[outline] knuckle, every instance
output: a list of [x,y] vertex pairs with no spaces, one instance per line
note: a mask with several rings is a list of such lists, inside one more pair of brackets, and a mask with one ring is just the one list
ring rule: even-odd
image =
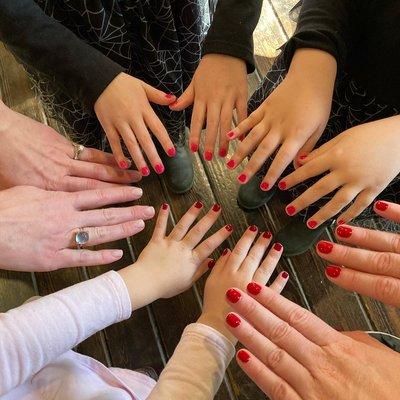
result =
[[392,279],[383,277],[378,279],[377,280],[375,286],[375,292],[377,296],[386,298],[391,299],[399,297],[399,286],[398,282]]
[[284,350],[283,350],[279,348],[276,348],[273,350],[267,355],[266,360],[266,364],[270,366],[273,369],[277,369],[280,365],[282,361],[285,354],[284,355]]
[[305,309],[298,307],[297,307],[290,311],[288,318],[288,323],[292,326],[297,325],[303,325],[307,323],[309,319],[309,313]]
[[233,250],[232,253],[235,256],[241,256],[246,250],[243,246],[239,244],[239,245],[237,244]]
[[131,233],[131,229],[129,224],[122,224],[121,227],[121,232],[124,237],[126,237],[130,236]]
[[278,343],[285,339],[290,333],[291,329],[292,329],[290,325],[286,322],[285,321],[281,321],[274,324],[276,325],[272,327],[271,332],[271,339],[274,343]]
[[392,258],[391,254],[386,252],[378,252],[372,255],[372,261],[379,269],[380,273],[384,274],[385,275],[390,275],[393,269],[393,265]]
[[103,207],[102,212],[103,218],[105,222],[113,222],[114,218],[113,212],[110,210],[112,209],[104,208]]
[[271,397],[275,400],[284,400],[288,399],[288,390],[287,386],[284,382],[280,381],[279,380],[273,387],[271,391]]
[[391,248],[394,253],[400,254],[400,235],[398,234],[394,234],[391,240]]
[[105,237],[106,235],[105,231],[103,231],[105,230],[99,227],[95,227],[94,229],[93,227],[93,231],[94,237],[98,238],[96,239],[101,239]]

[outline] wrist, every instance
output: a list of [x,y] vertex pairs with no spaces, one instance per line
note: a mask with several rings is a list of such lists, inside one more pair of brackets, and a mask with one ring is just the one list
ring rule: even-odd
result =
[[210,327],[217,331],[224,336],[235,346],[237,342],[236,337],[231,333],[226,324],[225,319],[226,314],[222,312],[220,314],[214,313],[204,312],[204,310],[197,321],[197,322]]

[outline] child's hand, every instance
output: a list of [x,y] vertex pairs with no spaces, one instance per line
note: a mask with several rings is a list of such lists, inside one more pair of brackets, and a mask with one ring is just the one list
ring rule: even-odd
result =
[[[225,294],[228,288],[233,286],[244,289],[250,281],[254,281],[263,286],[268,282],[282,254],[282,245],[275,243],[264,260],[263,259],[264,254],[271,241],[271,232],[265,232],[261,235],[253,246],[252,245],[257,235],[257,227],[251,226],[246,231],[231,253],[227,248],[214,267],[206,283],[204,297],[203,312],[198,322],[208,325],[216,329],[233,342],[236,341],[227,328],[225,322],[225,316],[230,311],[230,307],[226,301]],[[288,273],[282,272],[271,285],[272,289],[280,293],[283,289],[288,279]],[[253,285],[256,290],[258,285]]]
[[239,122],[247,117],[247,98],[248,94],[246,65],[243,60],[222,54],[208,54],[203,57],[195,73],[191,83],[184,93],[180,96],[176,102],[170,105],[171,110],[177,111],[182,110],[194,103],[190,132],[190,150],[195,153],[199,147],[201,131],[206,120],[206,136],[204,152],[204,157],[208,162],[212,159],[217,140],[219,148],[219,157],[225,157],[229,150],[229,142],[226,134],[231,128],[233,110],[236,109]]
[[242,184],[246,183],[263,165],[268,158],[280,147],[261,185],[261,189],[270,190],[285,169],[296,157],[296,155],[310,152],[320,137],[326,126],[330,112],[336,69],[336,63],[332,56],[322,51],[311,49],[301,49],[296,52],[287,76],[262,104],[258,109],[232,131],[227,133],[228,139],[234,139],[243,135],[247,134],[246,138],[240,143],[232,158],[226,164],[231,169],[236,168],[250,153],[255,151],[243,171],[238,177],[238,181]]
[[133,309],[138,309],[160,298],[167,298],[172,297],[190,288],[197,279],[205,273],[213,261],[207,257],[232,233],[233,229],[232,225],[227,225],[204,241],[202,239],[215,223],[221,212],[220,206],[216,204],[194,227],[190,229],[203,207],[202,202],[196,202],[179,221],[167,237],[166,232],[169,210],[169,206],[165,203],[161,208],[151,241],[143,250],[138,259],[132,266],[126,268],[120,272],[126,283],[131,296]]
[[326,173],[320,180],[308,189],[285,208],[293,215],[321,198],[338,189],[331,200],[306,222],[309,227],[314,228],[338,213],[354,199],[354,203],[336,219],[341,223],[347,222],[359,215],[374,199],[400,172],[400,117],[397,116],[357,126],[344,132],[311,153],[302,161],[304,165],[286,177],[280,182],[280,186],[290,188],[310,178]]
[[146,154],[155,171],[160,174],[164,171],[164,167],[155,147],[151,133],[155,136],[169,156],[175,156],[175,148],[165,128],[151,106],[150,102],[166,106],[175,101],[175,96],[163,92],[125,73],[121,73],[111,82],[99,97],[95,104],[95,112],[106,134],[114,155],[121,169],[129,168],[129,164],[124,156],[120,142],[122,138],[139,170],[144,177],[150,173],[142,152]]

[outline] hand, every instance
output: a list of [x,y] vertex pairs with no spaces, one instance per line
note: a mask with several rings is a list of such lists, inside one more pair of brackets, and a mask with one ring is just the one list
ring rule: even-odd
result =
[[313,314],[288,300],[265,286],[258,294],[253,294],[254,299],[240,291],[240,300],[230,305],[235,311],[226,321],[237,321],[229,329],[249,350],[238,350],[237,361],[246,374],[250,377],[271,400],[345,400],[352,399],[375,400],[388,400],[400,397],[400,389],[398,385],[400,377],[400,355],[362,332],[339,333]]
[[26,186],[20,186],[0,191],[0,268],[13,270],[43,272],[66,267],[99,265],[111,263],[121,258],[123,254],[121,250],[103,250],[93,251],[76,249],[75,234],[82,228],[89,233],[89,240],[87,246],[96,245],[132,236],[144,228],[143,220],[151,218],[154,214],[154,208],[145,206],[122,207],[93,210],[95,208],[117,203],[132,201],[141,197],[143,190],[132,187],[120,187],[71,193],[59,192],[48,192],[37,188]]
[[221,213],[221,207],[216,204],[194,227],[190,228],[200,213],[203,207],[202,202],[196,202],[179,221],[167,237],[166,232],[169,211],[169,207],[166,203],[161,206],[156,225],[151,240],[143,250],[135,263],[131,266],[119,271],[127,286],[130,294],[133,311],[162,298],[170,298],[190,288],[196,280],[202,276],[212,264],[213,260],[207,257],[232,233],[233,227],[227,225],[202,242],[203,237],[212,227]]
[[[330,281],[348,290],[372,297],[387,304],[400,307],[400,234],[382,232],[345,225],[339,225],[336,229],[336,237],[347,244],[362,248],[356,248],[325,241],[319,242],[317,246],[318,254],[324,259],[336,265],[329,265],[326,269],[326,275]],[[400,223],[400,205],[380,201],[375,204],[375,211],[382,216]],[[378,209],[388,207],[383,211]]]
[[171,110],[178,111],[182,110],[194,103],[190,131],[189,144],[192,152],[196,152],[199,146],[201,131],[206,120],[206,133],[204,158],[211,162],[217,139],[219,143],[219,157],[225,157],[229,150],[229,142],[226,134],[231,128],[233,110],[236,109],[239,122],[246,118],[247,114],[247,74],[245,61],[237,58],[220,54],[208,54],[203,57],[195,73],[191,83],[177,101],[170,105]]
[[47,190],[73,191],[104,188],[116,186],[116,184],[126,184],[139,181],[142,176],[136,171],[121,171],[118,167],[113,156],[98,150],[87,148],[81,153],[80,160],[73,160],[74,150],[72,143],[51,128],[9,109],[0,100],[0,140],[1,144],[0,165],[0,190],[19,185],[30,185]]
[[121,72],[106,88],[96,101],[94,108],[97,116],[106,134],[114,155],[121,169],[126,169],[129,165],[123,153],[120,140],[123,140],[137,167],[143,176],[149,176],[150,172],[141,150],[146,154],[155,171],[159,174],[164,172],[164,166],[158,154],[149,130],[153,133],[169,156],[173,157],[176,151],[167,131],[152,108],[150,102],[166,106],[175,101],[176,97],[156,89],[140,80]]
[[374,199],[400,172],[400,142],[399,138],[400,126],[400,117],[396,116],[378,121],[357,126],[342,133],[311,153],[303,161],[304,165],[283,179],[284,185],[288,189],[310,178],[326,173],[318,182],[313,185],[286,207],[287,214],[293,215],[305,208],[319,199],[337,189],[338,191],[331,200],[307,221],[307,225],[312,229],[337,214],[355,198],[355,202],[336,219],[341,223],[347,222],[358,216]]
[[260,186],[265,191],[271,188],[286,168],[297,156],[301,157],[312,150],[325,128],[330,114],[334,83],[336,74],[336,62],[332,56],[322,51],[313,49],[301,49],[296,51],[286,77],[262,104],[247,119],[242,122],[232,131],[227,134],[230,140],[249,133],[239,145],[231,160],[226,163],[230,169],[235,169],[250,153],[254,152],[243,171],[238,177],[239,183],[244,184],[258,171],[279,146],[280,147]]
[[[199,322],[212,327],[217,330],[234,343],[235,339],[227,328],[224,320],[226,315],[230,310],[230,306],[226,303],[225,294],[228,289],[233,286],[243,288],[252,280],[263,286],[268,282],[282,254],[282,245],[275,243],[270,250],[263,261],[264,254],[271,241],[271,232],[265,232],[261,235],[253,246],[252,245],[257,235],[257,227],[251,226],[246,231],[236,245],[231,253],[227,248],[216,264],[207,280],[205,288],[203,310],[202,314],[198,321]],[[288,279],[288,272],[282,272],[271,285],[271,289],[281,293]],[[231,295],[235,297],[234,291]]]

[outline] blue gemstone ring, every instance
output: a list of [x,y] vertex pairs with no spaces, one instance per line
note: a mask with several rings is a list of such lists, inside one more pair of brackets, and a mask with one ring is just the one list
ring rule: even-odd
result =
[[86,244],[89,242],[89,233],[82,228],[79,228],[79,230],[75,235],[75,242],[77,246],[78,249],[80,249]]

